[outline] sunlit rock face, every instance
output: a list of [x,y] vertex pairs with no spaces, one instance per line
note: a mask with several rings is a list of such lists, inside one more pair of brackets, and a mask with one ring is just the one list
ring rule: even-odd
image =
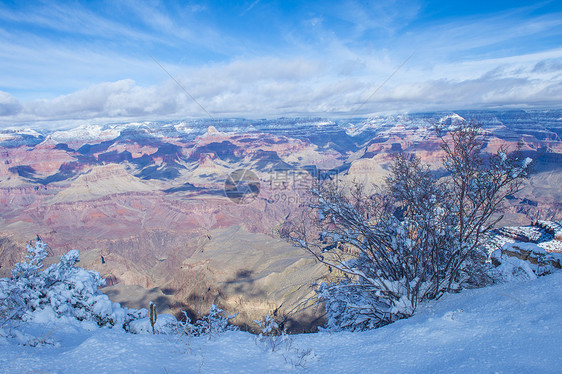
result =
[[[303,329],[318,320],[321,313],[314,303],[300,305],[298,301],[314,295],[310,285],[324,274],[324,269],[278,236],[277,229],[286,218],[306,208],[306,192],[319,177],[341,182],[383,183],[394,154],[401,152],[417,155],[436,169],[441,168],[442,140],[436,135],[435,126],[451,129],[463,118],[481,123],[484,136],[483,152],[496,152],[502,145],[535,159],[532,178],[525,182],[526,188],[510,200],[506,213],[506,225],[528,224],[532,219],[551,219],[561,212],[562,156],[562,111],[534,112],[510,111],[445,113],[376,117],[358,120],[290,119],[268,120],[229,120],[84,126],[74,129],[50,131],[36,129],[0,130],[0,271],[3,275],[15,261],[22,258],[25,242],[38,235],[50,244],[54,257],[73,247],[82,251],[82,266],[97,270],[109,281],[107,292],[116,299],[141,308],[153,298],[174,312],[185,309],[194,314],[205,312],[211,303],[219,303],[230,312],[241,310],[241,324],[269,313],[289,313],[294,327]],[[250,182],[238,179],[241,197],[225,194],[225,182],[236,170],[251,171],[254,179]]]

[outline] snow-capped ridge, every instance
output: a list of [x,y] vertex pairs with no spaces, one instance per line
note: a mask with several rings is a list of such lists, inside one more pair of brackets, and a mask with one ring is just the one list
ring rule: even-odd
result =
[[0,130],[0,134],[4,135],[5,136],[24,135],[35,137],[39,137],[44,135],[35,129],[31,128],[25,128],[9,127]]
[[207,130],[204,134],[200,136],[202,138],[220,136],[224,136],[225,134],[226,133],[217,130],[215,126],[211,125],[209,126],[208,126]]
[[438,123],[442,125],[457,125],[461,123],[466,122],[466,119],[459,115],[455,113],[453,113],[448,115],[444,116],[439,119]]
[[174,129],[180,133],[184,133],[189,134],[194,132],[194,130],[192,126],[187,125],[187,123],[183,122],[180,123],[175,125],[173,125]]
[[90,141],[94,140],[99,141],[109,140],[117,138],[121,132],[116,126],[112,126],[93,125],[89,124],[87,125],[83,125],[67,130],[62,130],[56,131],[49,135],[52,140],[58,143],[66,143],[74,141]]

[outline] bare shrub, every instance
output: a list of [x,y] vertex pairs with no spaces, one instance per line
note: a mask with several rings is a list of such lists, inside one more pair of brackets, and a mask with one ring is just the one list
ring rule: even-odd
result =
[[485,256],[482,249],[492,228],[503,218],[500,214],[504,198],[520,190],[530,159],[523,160],[516,154],[509,155],[503,147],[494,155],[482,155],[482,136],[479,127],[465,122],[449,133],[438,129],[445,155],[443,159],[444,176],[440,177],[417,157],[400,154],[395,157],[390,174],[384,186],[379,186],[375,193],[367,193],[365,186],[356,183],[345,189],[329,183],[319,184],[311,191],[314,216],[286,223],[282,230],[283,236],[303,248],[334,272],[335,282],[321,284],[318,290],[319,297],[326,302],[328,328],[357,330],[378,327],[413,314],[419,302],[440,297],[444,293],[458,290],[467,286],[478,286],[486,280],[482,269]]

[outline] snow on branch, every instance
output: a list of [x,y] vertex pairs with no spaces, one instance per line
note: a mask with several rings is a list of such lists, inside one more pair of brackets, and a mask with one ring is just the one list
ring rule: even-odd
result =
[[480,285],[487,280],[483,270],[485,255],[481,250],[491,230],[501,217],[496,218],[506,196],[518,192],[531,160],[520,158],[517,153],[510,154],[503,147],[494,155],[488,156],[481,154],[482,144],[480,129],[472,124],[462,123],[448,134],[440,133],[444,152],[443,165],[448,174],[440,177],[418,158],[399,154],[395,158],[387,182],[374,193],[366,193],[366,186],[356,183],[345,189],[328,183],[316,185],[312,190],[313,202],[309,208],[318,214],[307,215],[306,219],[287,221],[282,230],[283,236],[308,252],[338,275],[334,281],[322,284],[318,291],[318,297],[326,303],[329,327],[355,330],[377,327],[411,315],[421,301],[440,297],[444,293],[458,290],[463,287]]

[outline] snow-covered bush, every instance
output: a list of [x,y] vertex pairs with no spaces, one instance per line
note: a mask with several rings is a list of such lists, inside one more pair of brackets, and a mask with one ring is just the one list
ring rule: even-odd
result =
[[21,331],[14,328],[11,332],[16,341],[21,345],[33,347],[48,346],[60,346],[60,344],[53,339],[48,336],[49,334],[42,336],[37,337],[27,333]]
[[306,363],[316,357],[312,349],[300,349],[294,346],[293,340],[272,316],[268,315],[262,320],[253,320],[258,325],[260,332],[258,336],[255,339],[257,345],[263,347],[267,351],[280,353],[283,357],[286,363],[290,365],[293,368],[302,368],[306,367]]
[[289,337],[285,331],[279,327],[279,325],[275,319],[275,318],[267,314],[263,321],[258,320],[254,320],[255,323],[258,324],[260,332],[256,338],[256,342],[263,344],[266,348],[268,350],[273,352],[279,349],[282,345],[286,345],[289,341]]
[[[360,331],[379,327],[383,324],[393,322],[398,319],[408,316],[414,311],[410,301],[404,298],[401,304],[397,300],[396,304],[393,308],[385,299],[372,296],[380,290],[356,282],[352,282],[348,277],[336,283],[321,283],[317,291],[318,298],[325,302],[327,321],[325,328],[334,331],[341,330]],[[398,309],[401,305],[402,310]]]
[[229,322],[237,316],[235,315],[227,315],[224,311],[213,304],[211,305],[209,313],[197,320],[194,324],[184,311],[185,322],[181,322],[180,326],[183,332],[191,336],[200,336],[205,335],[211,337],[219,335],[227,331],[235,331],[239,329]]
[[6,278],[0,279],[0,317],[4,323],[13,319],[20,319],[29,308],[35,308],[38,306],[36,302],[41,295],[45,280],[41,275],[41,270],[43,267],[42,261],[48,256],[47,246],[44,242],[37,240],[34,246],[27,245],[28,254],[26,257],[27,261],[21,263],[17,263],[11,273],[11,278]]
[[[168,314],[159,314],[157,319],[154,325],[154,334],[164,334],[168,335],[176,333],[178,330],[179,323],[176,318],[172,315]],[[152,325],[150,319],[147,317],[136,320],[130,322],[129,325],[128,331],[135,334],[152,334],[153,330]]]
[[282,234],[313,255],[316,259],[329,267],[333,280],[320,286],[318,293],[326,305],[328,326],[334,329],[358,330],[378,327],[413,314],[419,302],[440,297],[443,293],[457,291],[464,287],[476,287],[486,283],[486,254],[483,247],[491,230],[501,218],[498,214],[505,197],[519,191],[529,159],[522,160],[500,148],[497,154],[489,156],[481,155],[482,139],[477,127],[465,123],[456,130],[442,136],[444,154],[443,167],[447,174],[441,176],[417,157],[400,154],[395,157],[386,185],[379,187],[376,193],[366,192],[366,186],[357,183],[346,189],[334,184],[318,184],[312,191],[312,208],[317,215],[308,215],[296,222],[288,222],[282,230]]
[[43,270],[43,260],[47,255],[47,245],[42,241],[38,239],[33,246],[27,245],[28,252],[27,261],[15,265],[10,278],[0,279],[0,308],[5,320],[33,320],[42,321],[46,318],[71,317],[81,321],[92,321],[101,326],[115,326],[127,328],[130,321],[146,316],[146,310],[138,310],[123,308],[117,303],[111,302],[108,297],[98,290],[98,286],[102,286],[106,283],[97,272],[83,269],[75,266],[79,259],[79,254],[78,250],[72,250],[61,257],[60,261]]

